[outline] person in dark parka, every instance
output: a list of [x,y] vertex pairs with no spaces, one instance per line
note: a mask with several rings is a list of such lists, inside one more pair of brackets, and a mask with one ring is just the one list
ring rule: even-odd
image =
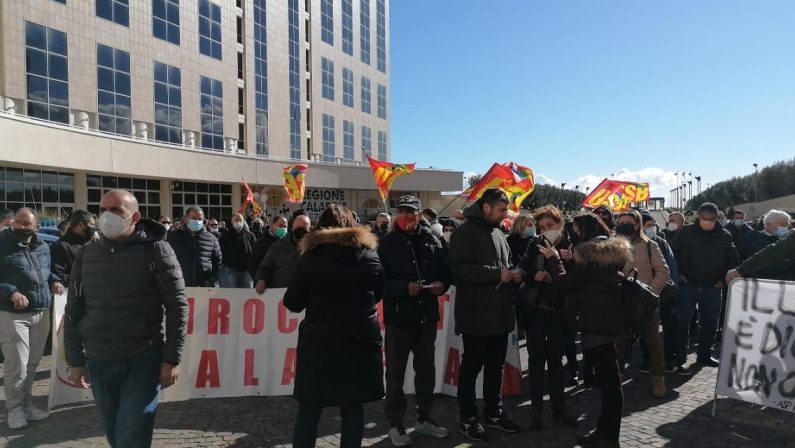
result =
[[317,225],[318,229],[304,236],[299,245],[302,255],[284,298],[285,307],[294,312],[306,311],[299,328],[295,385],[293,394],[299,405],[294,432],[293,446],[297,448],[315,447],[317,426],[323,407],[340,406],[342,419],[341,448],[360,447],[363,434],[363,403],[381,400],[384,394],[382,350],[382,338],[375,304],[382,299],[384,284],[384,272],[377,253],[377,237],[365,228],[356,226],[353,216],[347,208],[333,204],[320,215]]
[[97,235],[96,225],[94,217],[91,213],[81,210],[75,210],[70,217],[69,228],[66,234],[57,241],[50,247],[51,259],[51,272],[60,278],[64,285],[68,285],[69,281],[69,277],[74,259],[75,259],[79,250],[86,244],[94,240]]
[[215,287],[218,283],[218,274],[222,259],[220,247],[218,240],[213,234],[207,231],[204,225],[204,211],[199,207],[189,207],[185,216],[185,225],[167,235],[167,240],[176,254],[183,273],[186,287],[196,286],[201,287]]

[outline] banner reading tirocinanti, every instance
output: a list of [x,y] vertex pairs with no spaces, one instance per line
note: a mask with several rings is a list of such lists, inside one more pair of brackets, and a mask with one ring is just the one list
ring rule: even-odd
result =
[[716,394],[795,413],[795,283],[766,280],[740,279],[730,285]]
[[[221,289],[189,288],[185,291],[189,298],[189,315],[186,344],[180,369],[180,377],[177,383],[163,392],[163,401],[174,401],[194,398],[269,395],[291,395],[294,385],[296,366],[298,327],[303,315],[293,313],[285,308],[282,300],[285,289],[271,289],[260,297],[251,289]],[[462,348],[461,340],[454,332],[453,309],[456,289],[452,287],[448,294],[440,297],[440,320],[437,325],[436,354],[436,393],[456,395]],[[90,400],[90,394],[68,383],[65,361],[60,351],[62,343],[54,343],[50,407]],[[521,372],[516,331],[509,338],[503,383],[503,395],[521,394]],[[56,297],[55,326],[60,342],[65,296]],[[414,374],[410,357],[406,373],[405,390],[413,393]],[[479,391],[482,378],[478,378]]]

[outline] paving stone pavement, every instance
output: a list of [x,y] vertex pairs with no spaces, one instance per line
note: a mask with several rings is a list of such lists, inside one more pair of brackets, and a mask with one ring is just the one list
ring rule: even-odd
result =
[[[625,378],[625,406],[621,434],[621,446],[626,448],[655,447],[778,448],[795,447],[795,415],[728,399],[719,399],[715,419],[710,416],[717,369],[704,368],[691,377],[668,375],[669,395],[665,400],[650,397],[650,377],[630,368]],[[241,398],[207,399],[162,403],[158,411],[153,446],[173,448],[186,447],[289,447],[297,405],[291,397],[245,397]],[[507,434],[491,431],[492,441],[472,444],[456,431],[458,422],[455,397],[437,396],[434,417],[452,431],[448,439],[438,440],[414,436],[414,447],[522,447],[567,448],[576,446],[575,438],[595,425],[599,409],[599,390],[579,386],[567,389],[569,405],[580,417],[579,428],[570,428],[551,421],[548,403],[545,407],[545,431],[529,430],[529,399],[527,394],[505,398],[505,410],[525,428],[519,434]],[[31,423],[27,429],[12,431],[6,425],[4,395],[0,389],[0,447],[107,447],[95,408],[91,404],[55,410],[48,420]],[[391,447],[386,435],[389,429],[383,416],[383,403],[372,403],[365,406],[365,446]],[[334,409],[326,409],[319,426],[317,447],[339,447],[339,412]],[[43,361],[37,373],[34,393],[36,404],[45,407],[47,400],[50,360],[49,355]],[[527,366],[526,352],[522,348],[522,363]],[[413,425],[413,418],[406,418],[407,426]]]

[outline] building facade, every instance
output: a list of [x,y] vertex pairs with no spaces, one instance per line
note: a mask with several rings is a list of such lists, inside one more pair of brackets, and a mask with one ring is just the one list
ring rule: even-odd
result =
[[[327,197],[343,198],[350,207],[368,214],[380,204],[364,154],[390,161],[389,0],[6,0],[0,4],[2,27],[0,38],[0,134],[5,142],[0,149],[0,208],[37,207],[48,216],[61,217],[80,207],[96,212],[101,194],[113,187],[133,190],[147,216],[180,215],[188,205],[207,207],[207,216],[226,218],[241,204],[240,183],[244,177],[268,205],[269,215],[288,208],[280,201],[281,167],[298,161],[310,164],[307,180],[310,195],[320,199],[305,205],[313,209]],[[441,200],[440,192],[461,189],[461,172],[422,170],[397,180],[394,193],[414,192],[436,207]]]

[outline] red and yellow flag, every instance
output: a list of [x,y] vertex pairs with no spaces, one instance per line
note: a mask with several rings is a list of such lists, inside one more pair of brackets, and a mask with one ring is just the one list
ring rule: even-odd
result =
[[250,187],[247,183],[243,177],[243,184],[247,194],[246,198],[239,209],[239,213],[244,214],[248,206],[251,205],[252,207],[252,215],[261,215],[263,211],[261,206],[256,199]]
[[392,184],[398,176],[410,174],[415,170],[415,163],[407,164],[395,164],[376,160],[367,155],[373,174],[375,181],[383,202],[385,202],[391,188]]
[[464,197],[469,201],[473,201],[478,199],[486,189],[497,188],[501,189],[508,195],[510,202],[509,209],[515,212],[518,211],[521,204],[534,190],[534,176],[533,171],[529,168],[512,162],[508,162],[503,164],[494,163],[487,173],[481,178],[480,182],[461,193],[460,197]]
[[305,193],[305,178],[308,168],[308,164],[296,164],[283,167],[283,172],[285,196],[284,201],[291,203],[299,203],[303,201]]
[[604,204],[608,205],[616,212],[620,212],[629,209],[631,204],[635,204],[648,201],[650,197],[649,187],[649,183],[639,183],[604,179],[582,202],[581,206],[594,209]]

